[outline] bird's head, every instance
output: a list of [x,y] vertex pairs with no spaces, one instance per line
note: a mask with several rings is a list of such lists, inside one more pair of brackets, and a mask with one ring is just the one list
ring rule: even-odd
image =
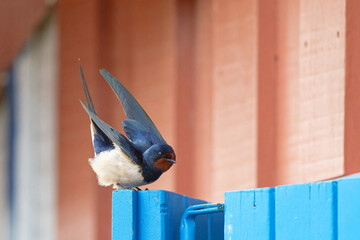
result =
[[161,170],[162,172],[166,172],[175,162],[176,164],[175,158],[176,160],[174,149],[173,151],[172,147],[166,144],[157,144],[152,146],[143,153],[143,156],[145,161],[149,167]]

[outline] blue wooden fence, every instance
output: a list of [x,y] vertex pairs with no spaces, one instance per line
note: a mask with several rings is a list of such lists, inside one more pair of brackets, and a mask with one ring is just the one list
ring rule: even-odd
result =
[[[161,239],[165,240],[180,239],[180,223],[183,213],[188,207],[205,203],[207,202],[167,191],[141,191],[122,190],[113,192],[112,225],[112,240],[133,239]],[[195,219],[196,231],[196,239],[219,239],[223,238],[223,213],[217,213],[219,214],[203,215],[199,216]]]
[[217,211],[214,207],[219,205],[200,205],[202,215],[195,218],[195,231],[194,236],[181,232],[186,228],[181,227],[181,218],[186,210],[196,209],[200,207],[188,207],[206,203],[205,201],[196,199],[170,192],[162,191],[113,191],[113,240],[128,239],[207,239],[222,239],[281,240],[314,239],[345,240],[360,239],[360,178],[358,174],[350,177],[342,178],[337,180],[305,184],[289,185],[272,188],[266,188],[229,192],[225,192],[225,215],[220,209],[218,213],[206,215],[206,211],[203,207],[209,206],[212,212]]

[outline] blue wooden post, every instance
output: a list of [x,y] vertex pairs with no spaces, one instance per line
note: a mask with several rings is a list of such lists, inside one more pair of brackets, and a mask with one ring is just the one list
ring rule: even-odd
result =
[[[341,240],[355,240],[360,239],[360,175],[355,175],[337,180],[304,184],[290,185],[268,188],[231,192],[225,193],[225,227],[223,215],[215,214],[196,217],[195,227],[196,231],[196,239],[224,239],[261,240],[296,240],[301,239],[320,240],[324,239]],[[126,239],[179,239],[180,221],[186,209],[190,206],[206,203],[204,201],[173,193],[164,191],[113,191],[113,240]]]
[[[180,238],[180,222],[184,211],[190,206],[206,203],[205,201],[166,191],[140,191],[122,190],[113,192],[113,208],[112,212],[113,216],[112,237],[113,240],[129,239],[150,239],[175,240]],[[208,239],[208,233],[210,228],[212,232],[217,232],[216,236],[223,236],[223,225],[214,225],[214,223],[222,223],[222,220],[214,221],[214,218],[208,220],[208,216],[200,216],[196,218],[196,239]],[[223,218],[223,215],[218,215],[219,218]]]
[[246,191],[226,192],[225,195],[225,239],[237,239],[266,240],[275,239],[274,226],[274,188],[262,188],[264,189],[244,190]]
[[338,240],[356,240],[360,239],[360,180],[359,176],[352,178],[343,178],[338,181]]
[[356,175],[331,181],[292,185],[281,186],[274,188],[257,189],[225,193],[225,239],[253,239],[294,240],[301,239],[320,240],[324,239],[343,240],[351,240],[360,239],[360,176]]
[[113,204],[112,207],[112,239],[121,239],[120,236],[124,239],[133,239],[133,240],[137,239],[137,195],[135,191],[127,190],[120,191],[114,191],[112,199]]
[[275,203],[275,207],[276,239],[292,239],[296,240],[311,239],[316,239],[320,240],[325,239],[337,239],[337,231],[336,227],[337,221],[337,213],[336,209],[337,201],[337,182],[318,182],[320,183],[303,184],[283,186],[277,187],[275,191],[276,198]]

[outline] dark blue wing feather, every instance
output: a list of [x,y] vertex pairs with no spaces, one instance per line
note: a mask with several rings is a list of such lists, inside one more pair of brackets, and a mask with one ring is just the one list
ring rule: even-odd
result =
[[142,163],[142,158],[140,153],[136,150],[131,142],[123,135],[100,119],[96,114],[92,112],[80,101],[82,105],[94,123],[103,131],[105,135],[111,139],[125,154],[129,156],[129,158],[137,164],[141,165]]
[[96,114],[95,108],[92,101],[88,88],[84,75],[82,67],[79,59],[79,64],[81,77],[83,86],[83,88],[86,100],[87,106],[88,109],[95,114]]
[[157,136],[160,141],[164,144],[166,144],[166,142],[163,138],[158,130],[152,121],[143,109],[136,100],[127,90],[123,85],[119,82],[109,73],[105,70],[101,68],[100,72],[105,79],[114,91],[121,102],[126,115],[128,119],[133,119],[140,123],[146,130],[146,132],[149,132]]
[[91,120],[94,131],[93,132],[93,145],[95,153],[98,154],[104,151],[108,151],[114,149],[115,147],[113,143],[102,131],[95,123],[95,122]]
[[122,122],[122,125],[125,132],[128,137],[139,151],[143,152],[145,151],[153,145],[156,144],[160,144],[162,143],[160,139],[155,135],[152,133],[148,132],[146,128],[136,121],[131,119],[127,119]]
[[[91,120],[94,127],[93,128],[93,144],[95,153],[98,154],[103,151],[110,150],[114,148],[113,144],[110,138],[106,136],[106,134]],[[96,111],[92,101],[84,75],[82,67],[79,60],[79,64],[82,82],[87,105],[87,108],[96,115]]]

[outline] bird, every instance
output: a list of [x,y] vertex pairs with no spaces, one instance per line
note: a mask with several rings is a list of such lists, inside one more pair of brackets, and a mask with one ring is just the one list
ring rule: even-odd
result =
[[86,101],[86,105],[80,100],[81,104],[90,118],[90,127],[93,147],[94,149],[94,157],[89,159],[89,163],[92,169],[96,174],[99,186],[109,186],[113,185],[113,188],[118,190],[125,189],[129,189],[142,190],[138,187],[154,182],[176,162],[176,156],[174,150],[164,139],[150,118],[137,101],[123,85],[105,69],[101,69],[100,73],[110,86],[120,101],[126,116],[126,119],[122,121],[122,126],[126,135],[125,136],[99,118],[97,114],[87,85],[82,67],[79,60],[81,78]]

